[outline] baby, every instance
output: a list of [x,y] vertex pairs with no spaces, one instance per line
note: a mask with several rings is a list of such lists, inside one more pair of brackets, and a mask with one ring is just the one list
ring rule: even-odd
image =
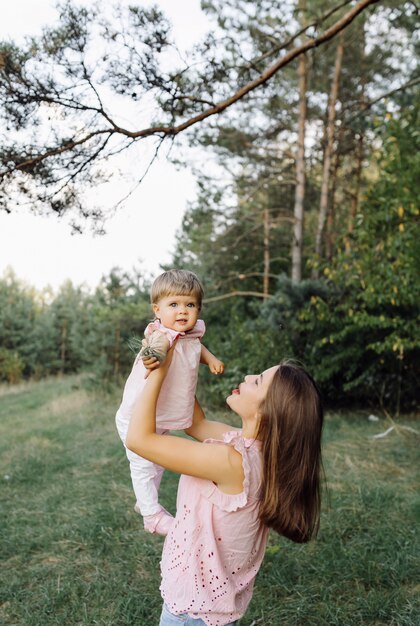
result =
[[[224,364],[211,353],[200,341],[205,331],[204,322],[198,318],[201,308],[203,293],[202,285],[194,273],[186,270],[170,270],[162,274],[154,281],[151,291],[151,301],[155,319],[145,330],[145,338],[142,342],[143,348],[137,356],[124,388],[122,401],[116,415],[116,424],[119,435],[124,444],[135,401],[142,391],[148,371],[143,362],[150,363],[151,358],[164,359],[167,351],[177,338],[171,365],[162,387],[157,405],[156,420],[156,431],[160,434],[165,434],[171,430],[180,430],[189,428],[192,424],[199,363],[207,364],[212,373],[221,374],[224,370]],[[126,453],[129,460],[132,483],[136,498],[135,510],[143,516],[144,528],[151,533],[166,535],[173,521],[173,516],[158,503],[158,491],[163,472],[163,468],[137,455],[126,448]]]

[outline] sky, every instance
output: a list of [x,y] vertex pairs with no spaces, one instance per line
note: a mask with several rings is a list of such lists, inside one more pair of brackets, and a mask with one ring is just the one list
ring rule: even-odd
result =
[[[105,225],[106,235],[93,236],[87,227],[83,235],[73,235],[68,221],[51,216],[33,215],[22,209],[10,214],[0,211],[0,277],[11,266],[19,279],[39,289],[50,285],[55,291],[68,278],[76,285],[84,284],[92,288],[114,267],[119,267],[125,271],[141,268],[149,275],[156,276],[160,271],[160,264],[170,262],[175,243],[175,235],[181,224],[188,202],[195,198],[195,181],[189,169],[177,169],[162,156],[153,166],[143,182],[127,202]],[[10,39],[19,41],[22,37],[39,33],[42,26],[54,21],[56,16],[54,0],[13,0],[2,14],[0,22],[0,40]],[[200,0],[155,0],[172,22],[175,40],[186,48],[208,30],[209,25],[200,9]],[[111,198],[119,193],[110,181],[108,191]],[[156,219],[159,215],[159,237],[156,236]],[[92,0],[78,0],[79,4],[89,5]],[[139,4],[152,4],[151,0],[139,0]],[[102,5],[113,3],[109,0],[102,0]],[[130,0],[119,0],[120,5]]]

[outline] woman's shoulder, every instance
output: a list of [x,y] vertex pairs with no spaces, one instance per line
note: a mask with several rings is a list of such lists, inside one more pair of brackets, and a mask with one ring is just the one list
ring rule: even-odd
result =
[[219,509],[227,512],[231,512],[246,508],[257,500],[261,479],[261,459],[259,443],[243,437],[241,430],[232,430],[225,433],[221,439],[208,439],[203,443],[217,445],[224,444],[229,470],[230,479],[226,482],[215,483],[210,481],[202,487],[204,497]]
[[257,459],[261,460],[261,442],[254,438],[248,438],[244,437],[241,429],[237,429],[227,431],[223,434],[221,439],[206,439],[203,443],[224,444],[226,445],[229,462],[237,471],[240,467],[240,471],[244,470],[245,474],[253,472],[254,461],[253,457],[257,457]]

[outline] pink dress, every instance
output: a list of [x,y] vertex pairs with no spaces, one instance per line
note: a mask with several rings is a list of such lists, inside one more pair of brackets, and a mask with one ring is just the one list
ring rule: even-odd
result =
[[[186,333],[181,333],[164,327],[157,319],[146,328],[145,335],[149,334],[154,330],[160,330],[166,334],[171,346],[176,337],[180,337],[175,347],[171,365],[162,386],[157,406],[156,423],[159,432],[170,430],[181,430],[191,426],[201,353],[201,338],[205,332],[205,323],[199,319],[192,330]],[[144,376],[146,371],[141,358],[137,358],[124,387],[123,398],[116,417],[117,428],[124,443],[136,399],[141,393],[146,383]]]
[[[240,431],[232,431],[224,434],[223,442],[234,447],[243,456],[244,488],[240,494],[233,495],[222,493],[212,481],[184,475],[180,478],[177,500],[177,512],[175,521],[165,541],[161,563],[162,582],[160,587],[163,600],[173,614],[185,613],[194,618],[200,618],[209,626],[223,626],[243,616],[252,596],[254,581],[263,559],[269,530],[258,520],[259,504],[259,491],[262,474],[262,463],[259,440],[244,439]],[[204,443],[214,443],[213,439]]]

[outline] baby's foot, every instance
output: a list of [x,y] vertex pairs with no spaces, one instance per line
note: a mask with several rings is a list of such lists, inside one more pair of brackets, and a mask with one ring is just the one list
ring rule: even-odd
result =
[[167,535],[173,523],[174,519],[172,515],[169,512],[162,508],[158,513],[151,515],[143,517],[144,527],[148,532],[165,536]]

